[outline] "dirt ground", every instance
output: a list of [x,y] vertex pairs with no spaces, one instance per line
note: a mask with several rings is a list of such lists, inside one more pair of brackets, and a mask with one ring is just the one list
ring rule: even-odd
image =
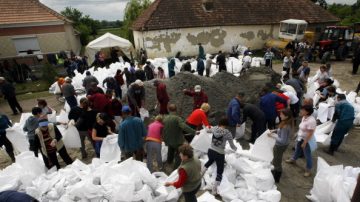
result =
[[[283,174],[281,181],[278,185],[278,189],[282,194],[281,202],[308,201],[305,196],[309,192],[312,187],[314,178],[316,171],[316,167],[317,157],[322,157],[331,165],[343,164],[345,166],[352,166],[359,167],[360,165],[359,158],[360,160],[360,138],[356,136],[360,135],[360,129],[354,128],[350,133],[348,137],[346,137],[338,152],[334,156],[330,156],[323,152],[324,146],[320,145],[317,151],[313,155],[314,164],[313,175],[308,178],[304,178],[303,175],[305,164],[304,159],[298,160],[297,165],[289,165],[285,163],[283,165]],[[349,60],[341,62],[332,62],[333,76],[339,81],[341,89],[347,91],[354,90],[360,80],[360,75],[351,75],[352,64]],[[50,106],[58,110],[62,108],[63,104],[59,102],[55,99],[55,96],[49,95],[46,99]],[[10,164],[10,160],[3,149],[0,152],[0,169],[4,168]],[[30,112],[31,108],[36,104],[36,100],[25,100],[20,102],[23,107],[25,112]],[[11,114],[11,111],[7,104],[8,103],[0,102],[0,113]],[[311,76],[319,69],[320,64],[316,63],[310,64],[311,70]],[[81,158],[80,152],[76,150],[70,150],[70,154],[72,158]],[[292,154],[292,146],[291,144],[284,155],[284,159],[289,158]],[[275,71],[280,72],[282,67],[281,64],[276,64],[274,68]],[[20,116],[14,116],[10,115],[9,117],[15,122],[19,120]],[[240,141],[244,148],[248,147],[247,143],[244,141]],[[89,163],[92,159],[85,159],[84,162]],[[89,151],[89,156],[91,156],[93,151]]]

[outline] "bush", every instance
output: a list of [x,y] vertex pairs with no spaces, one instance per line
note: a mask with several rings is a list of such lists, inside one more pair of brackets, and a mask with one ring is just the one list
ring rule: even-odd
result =
[[56,71],[55,67],[48,63],[47,63],[43,66],[42,71],[42,79],[45,80],[50,86],[53,82],[54,84],[54,80],[57,75],[57,71]]

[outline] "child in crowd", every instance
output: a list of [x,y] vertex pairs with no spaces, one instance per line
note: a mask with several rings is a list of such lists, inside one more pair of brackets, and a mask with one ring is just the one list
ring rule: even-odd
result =
[[222,179],[222,175],[224,171],[225,157],[225,151],[224,151],[227,140],[230,144],[231,148],[236,152],[237,148],[234,144],[233,139],[233,137],[231,133],[228,129],[225,128],[229,126],[228,119],[226,118],[222,118],[219,122],[218,126],[216,126],[207,131],[213,133],[211,146],[208,150],[208,157],[209,159],[205,165],[205,168],[202,173],[203,175],[209,167],[215,162],[217,167],[217,172],[216,181],[214,185],[212,190],[212,194],[217,194],[217,188],[220,184]]
[[159,170],[162,170],[163,168],[161,150],[162,138],[161,136],[163,128],[164,127],[162,123],[162,117],[163,116],[159,115],[155,117],[155,121],[148,126],[148,131],[146,139],[147,160],[147,166],[151,173],[152,171],[153,173],[153,156],[155,153],[156,157],[157,165]]

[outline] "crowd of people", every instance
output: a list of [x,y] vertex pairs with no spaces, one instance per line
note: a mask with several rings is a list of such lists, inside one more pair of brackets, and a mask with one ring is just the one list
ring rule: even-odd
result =
[[[89,140],[96,157],[100,157],[100,152],[103,141],[109,134],[118,133],[118,143],[123,155],[123,159],[133,158],[139,161],[143,161],[145,157],[150,172],[165,171],[161,153],[162,141],[168,146],[167,163],[173,170],[178,169],[179,177],[175,182],[167,182],[165,186],[181,187],[186,202],[196,201],[196,192],[200,189],[202,174],[215,162],[217,166],[216,181],[212,190],[212,194],[218,194],[217,189],[221,182],[225,163],[225,146],[228,141],[232,149],[237,149],[233,142],[236,135],[237,128],[250,119],[252,123],[249,142],[252,143],[268,129],[272,131],[267,135],[276,140],[273,163],[274,167],[273,174],[275,182],[279,182],[283,171],[282,167],[283,155],[291,143],[291,137],[297,136],[294,153],[287,163],[293,163],[301,157],[305,156],[306,164],[304,177],[310,177],[312,170],[312,153],[314,149],[312,143],[317,123],[314,113],[318,104],[310,98],[304,99],[310,68],[308,62],[304,60],[298,68],[292,68],[295,62],[288,53],[284,59],[284,70],[286,74],[284,84],[275,85],[268,83],[263,87],[259,95],[257,103],[247,103],[247,95],[241,92],[234,96],[229,102],[225,116],[220,118],[217,126],[213,127],[209,124],[208,115],[211,109],[206,91],[198,84],[192,89],[183,89],[184,95],[193,97],[193,110],[184,120],[177,111],[178,107],[167,93],[163,72],[155,73],[153,64],[147,61],[143,61],[144,67],[135,68],[133,63],[123,71],[118,70],[115,75],[110,75],[100,84],[96,77],[87,72],[82,84],[87,95],[78,102],[76,93],[70,77],[58,79],[58,84],[67,103],[71,107],[68,115],[69,123],[52,123],[47,118],[53,111],[47,104],[45,100],[40,99],[32,110],[32,116],[27,119],[23,129],[27,134],[31,151],[37,156],[41,154],[45,164],[49,168],[55,166],[59,169],[60,165],[57,159],[58,153],[67,165],[74,161],[69,155],[62,140],[62,135],[57,126],[61,124],[73,124],[79,132],[81,143],[81,155],[83,159],[89,157],[86,147],[85,138]],[[320,102],[326,102],[329,97],[336,99],[335,112],[332,121],[336,123],[331,139],[331,143],[326,152],[332,156],[338,149],[346,133],[351,129],[354,118],[354,108],[347,102],[344,94],[337,94],[331,75],[331,64],[321,66],[315,77],[320,86],[316,91],[321,97]],[[208,161],[203,168],[189,144],[204,126],[207,133],[212,133],[211,146],[208,151]],[[146,91],[144,85],[144,81],[151,81],[156,89],[158,113],[149,125],[145,126],[141,113],[145,106]],[[6,136],[6,129],[12,125],[8,117],[2,113],[0,117],[0,146],[4,146],[12,161],[15,161],[13,146]],[[0,78],[3,93],[6,97],[14,113],[23,112],[16,99],[13,88],[4,78]],[[266,66],[271,67],[272,63],[271,49],[265,54]],[[226,65],[218,55],[217,63],[220,69],[226,70]],[[200,43],[198,58],[203,60],[205,53]],[[173,70],[174,64],[170,60],[169,67],[169,77],[175,74]],[[124,99],[121,88],[122,84],[129,86]],[[208,76],[208,66],[213,63],[206,61],[206,75]],[[295,125],[299,126],[299,131],[295,134]],[[156,159],[157,166],[153,166],[154,162]]]

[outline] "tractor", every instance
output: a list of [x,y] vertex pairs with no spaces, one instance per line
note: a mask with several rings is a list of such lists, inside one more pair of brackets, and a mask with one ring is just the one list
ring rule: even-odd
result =
[[327,26],[316,43],[316,48],[319,52],[319,57],[322,58],[326,52],[330,53],[329,58],[333,53],[337,61],[338,60],[344,60],[351,54],[354,49],[355,43],[354,44],[355,39],[360,37],[360,23],[356,23],[352,26]]

